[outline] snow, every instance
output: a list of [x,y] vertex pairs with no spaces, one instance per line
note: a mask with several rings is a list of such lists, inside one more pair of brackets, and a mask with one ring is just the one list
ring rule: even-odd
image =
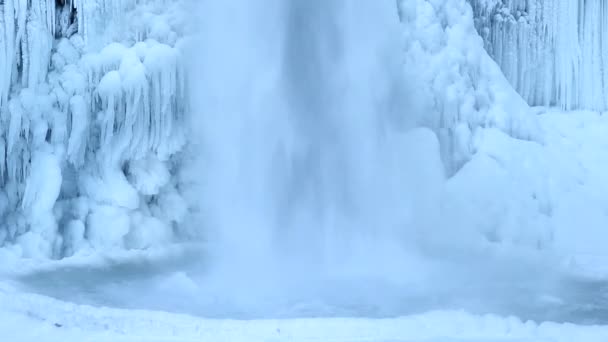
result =
[[[50,340],[283,341],[607,341],[608,327],[581,324],[605,324],[606,238],[608,175],[608,120],[604,114],[571,109],[606,110],[605,35],[607,6],[600,1],[405,0],[351,4],[320,1],[287,5],[293,22],[312,20],[333,35],[319,35],[314,29],[291,24],[284,37],[279,3],[228,5],[208,2],[202,40],[186,21],[190,2],[161,0],[0,1],[0,323],[0,335],[14,341]],[[204,237],[207,244],[194,246],[192,254],[180,241],[191,236]],[[199,58],[205,62],[201,74],[190,68]],[[557,106],[561,109],[533,108],[528,105]],[[210,43],[195,54],[199,41]],[[234,18],[228,31],[224,15]]]
[[[453,223],[439,240],[429,242],[435,251],[454,258],[454,275],[443,273],[433,282],[425,280],[422,284],[438,297],[443,293],[452,296],[470,287],[474,298],[485,298],[487,303],[498,294],[511,304],[520,296],[525,305],[540,305],[540,317],[547,317],[557,306],[559,312],[566,312],[563,305],[569,301],[582,306],[578,315],[588,315],[593,320],[602,320],[601,281],[596,293],[584,283],[572,293],[551,291],[541,285],[540,291],[529,298],[524,284],[541,284],[553,271],[542,262],[540,270],[526,267],[530,259],[542,258],[566,272],[603,279],[608,275],[603,267],[606,259],[601,246],[606,234],[600,229],[606,210],[600,199],[608,184],[608,177],[601,171],[608,154],[602,147],[608,144],[608,138],[604,134],[608,120],[602,114],[590,112],[565,113],[555,110],[534,108],[543,136],[543,143],[514,139],[497,129],[481,130],[475,138],[477,149],[471,159],[446,184],[443,206],[458,205],[456,210],[446,212],[444,219]],[[0,285],[0,332],[16,341],[79,339],[139,341],[155,340],[182,341],[209,339],[217,341],[317,340],[348,341],[532,341],[604,341],[608,336],[607,327],[559,323],[526,321],[526,311],[479,315],[461,311],[429,311],[392,318],[336,317],[321,304],[310,304],[293,309],[297,312],[329,313],[329,317],[232,320],[207,318],[165,311],[152,311],[146,306],[160,300],[178,300],[181,293],[192,306],[199,302],[195,294],[209,286],[212,278],[201,282],[188,273],[174,271],[163,277],[146,278],[138,271],[128,271],[136,278],[141,276],[143,287],[120,275],[118,284],[95,287],[93,293],[120,293],[128,310],[107,308],[98,303],[92,306],[65,302],[31,293],[14,283]],[[89,256],[36,266],[29,274],[41,274],[44,267],[59,271],[71,263],[82,263],[84,268],[70,277],[69,273],[58,273],[70,286],[67,297],[57,296],[78,303],[81,296],[76,280],[96,282],[94,274],[82,275],[96,263]],[[405,143],[421,142],[427,153],[410,156],[431,159],[410,161],[429,166],[427,172],[436,170],[437,141],[430,129],[419,129],[408,135]],[[245,296],[259,305],[258,288],[266,282],[235,280],[249,292]],[[488,258],[484,246],[501,246],[506,259],[502,264]],[[524,246],[536,250],[541,246],[541,253],[516,259],[511,258]],[[163,260],[146,253],[138,258],[152,265],[161,265]],[[483,288],[500,277],[506,278],[507,288]],[[466,303],[469,293],[464,291],[455,304],[474,309],[475,303]],[[75,222],[72,232],[76,240],[82,233],[82,223]],[[99,243],[130,243],[128,235]],[[163,230],[146,236],[165,240]],[[372,296],[391,295],[385,287]],[[478,269],[480,259],[488,262],[488,269]],[[458,244],[446,243],[441,239],[458,239]],[[40,278],[48,284],[57,283],[53,278]],[[106,272],[101,275],[106,282],[113,275]],[[566,279],[558,277],[557,284],[569,284]],[[144,246],[155,246],[157,241],[149,240]],[[584,309],[584,305],[601,305],[597,308]],[[124,265],[127,260],[119,260],[113,265]],[[428,264],[418,266],[427,271],[431,269]],[[509,274],[507,265],[518,269]],[[444,243],[445,249],[436,249],[438,243]],[[25,327],[15,334],[14,326]],[[461,265],[458,260],[464,256],[466,263]],[[351,290],[344,286],[343,293]]]
[[277,320],[213,320],[161,312],[131,311],[68,304],[40,296],[17,292],[12,286],[3,284],[0,290],[0,332],[11,341],[36,341],[43,337],[45,341],[79,340],[96,341],[198,341],[202,340],[225,341],[311,341],[315,340],[334,341],[408,341],[461,342],[499,341],[503,342],[562,341],[605,341],[608,337],[608,328],[596,326],[580,326],[565,324],[524,322],[512,317],[500,317],[492,315],[477,316],[458,311],[440,311],[389,319],[339,318],[320,318]]
[[[601,37],[600,19],[590,13],[601,13],[602,5],[598,2],[579,4],[576,0],[553,4],[537,1],[400,1],[399,14],[404,27],[405,73],[420,87],[412,89],[415,113],[425,113],[418,120],[437,134],[448,178],[441,196],[441,226],[448,222],[450,227],[431,239],[442,246],[458,240],[459,248],[528,249],[554,254],[557,263],[582,255],[595,255],[584,259],[602,258],[601,243],[606,237],[602,228],[606,221],[601,198],[608,178],[602,177],[604,130],[602,115],[590,112],[561,112],[529,107],[513,87],[531,104],[556,105],[569,109],[578,107],[600,109],[605,105],[592,102],[604,96],[601,86],[592,86],[591,80],[582,81],[583,74],[602,75],[594,71],[600,61],[582,53],[579,64],[569,62],[578,51],[579,36]],[[550,99],[531,98],[544,94],[559,98],[562,104]],[[581,45],[601,54],[592,43],[580,41]],[[545,62],[544,52],[552,54],[549,64]]]
[[418,112],[424,113],[420,121],[437,132],[441,143],[443,159],[450,175],[460,168],[474,153],[476,143],[471,139],[478,131],[488,127],[495,127],[516,138],[531,140],[542,140],[535,117],[531,115],[527,104],[512,88],[500,70],[484,49],[484,45],[473,24],[473,11],[466,0],[446,1],[432,1],[416,0],[399,2],[405,42],[405,64],[404,71],[409,79],[419,86],[411,90],[414,103],[421,103]]
[[608,179],[602,171],[606,158],[604,131],[607,123],[604,115],[592,112],[565,112],[537,108],[538,118],[544,136],[543,143],[513,139],[498,130],[484,130],[475,136],[477,149],[471,160],[453,177],[447,181],[444,209],[449,220],[454,223],[457,231],[472,233],[471,239],[478,239],[498,245],[507,245],[511,248],[524,246],[556,254],[558,262],[580,257],[584,259],[605,258],[602,243],[607,237],[603,228],[606,222],[606,207],[601,199],[608,186]]
[[96,205],[87,217],[87,222],[86,239],[95,247],[102,249],[116,249],[124,246],[124,239],[129,232],[130,222],[128,212],[122,208],[106,205]]

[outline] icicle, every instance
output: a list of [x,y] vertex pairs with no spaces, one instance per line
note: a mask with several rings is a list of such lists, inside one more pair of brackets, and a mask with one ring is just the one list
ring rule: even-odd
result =
[[4,5],[0,8],[1,12],[0,21],[0,110],[7,105],[8,97],[10,90],[15,53],[15,12],[16,6],[14,6],[13,0],[5,0]]
[[7,136],[7,147],[8,151],[12,151],[14,146],[15,146],[23,133],[22,128],[22,123],[24,116],[23,110],[18,100],[12,100],[9,107],[10,117],[10,123]]
[[567,0],[554,1],[534,0],[502,1],[470,0],[475,13],[477,27],[484,38],[488,51],[501,67],[505,75],[523,97],[532,105],[556,105],[568,110],[580,108],[598,110],[608,109],[608,72],[605,63],[608,63],[608,44],[604,44],[608,36],[607,2],[603,1]]
[[134,49],[131,49],[124,57],[119,70],[123,78],[123,89],[126,99],[126,115],[127,119],[124,129],[124,134],[128,135],[130,154],[135,158],[140,158],[144,156],[146,152],[150,150],[148,144],[147,125],[150,121],[149,107],[145,101],[149,98],[148,91],[148,81],[146,75],[146,69],[139,59]]
[[148,100],[151,102],[152,116],[152,139],[151,144],[154,150],[158,151],[163,159],[173,152],[169,140],[172,133],[173,117],[173,105],[177,91],[178,81],[177,68],[178,62],[178,57],[176,51],[167,45],[163,44],[156,44],[151,47],[146,56],[144,63],[151,79],[152,97]]
[[134,6],[138,0],[74,0],[74,5],[78,12],[78,25],[79,31],[83,37],[86,44],[94,49],[99,47],[106,42],[106,38],[102,34],[110,23],[115,27],[120,24],[121,20],[124,20],[123,13]]
[[75,167],[80,167],[84,164],[84,160],[87,143],[87,133],[89,125],[89,121],[87,109],[84,98],[77,94],[70,99],[70,119],[71,117],[70,125],[71,129],[69,135],[67,154],[68,159]]
[[101,146],[110,146],[114,133],[114,129],[116,117],[116,111],[118,104],[122,99],[122,94],[121,87],[122,89],[120,74],[116,71],[112,71],[104,76],[98,86],[98,92],[102,100],[105,110],[101,118]]
[[5,178],[7,161],[6,148],[6,142],[4,138],[5,137],[0,137],[0,186],[4,186],[6,183],[7,179]]
[[[145,211],[148,199],[139,197],[157,196],[160,201],[169,178],[174,176],[166,160],[183,146],[185,138],[180,136],[182,124],[185,86],[177,48],[150,40],[138,41],[132,38],[141,33],[142,40],[154,35],[172,45],[180,39],[168,17],[162,14],[164,1],[146,1],[137,10],[143,9],[142,22],[128,22],[133,16],[126,12],[142,2],[138,0],[68,0],[59,4],[54,0],[0,0],[0,187],[10,200],[10,229],[0,228],[0,240],[3,233],[13,241],[34,242],[45,241],[71,244],[68,231],[64,239],[56,228],[56,221],[70,222],[76,218],[81,224],[79,231],[89,230],[95,223],[90,214],[101,203],[111,208],[123,207],[127,224],[131,210],[140,209]],[[71,217],[73,196],[82,196],[82,202],[92,204],[77,217]],[[146,160],[164,167],[154,167],[155,184],[145,184]],[[138,185],[135,190],[127,177],[130,164],[140,165],[140,175],[129,180]],[[57,254],[62,249],[52,242],[48,251]],[[44,178],[45,171],[53,176]],[[24,217],[19,224],[16,217]]]

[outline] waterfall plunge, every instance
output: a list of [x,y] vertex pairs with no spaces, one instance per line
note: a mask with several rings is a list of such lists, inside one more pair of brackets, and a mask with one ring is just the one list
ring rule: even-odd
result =
[[196,118],[193,126],[201,146],[200,177],[204,183],[200,191],[203,222],[208,231],[215,269],[233,285],[240,283],[250,289],[258,279],[266,290],[279,283],[320,284],[328,277],[399,277],[407,272],[408,246],[416,237],[416,233],[430,226],[442,174],[436,139],[430,131],[421,130],[405,133],[415,125],[412,106],[406,99],[407,89],[403,78],[397,10],[393,1],[352,1],[336,0],[286,1],[278,0],[221,2],[211,0],[201,3],[201,34],[194,60],[198,70],[195,97]]

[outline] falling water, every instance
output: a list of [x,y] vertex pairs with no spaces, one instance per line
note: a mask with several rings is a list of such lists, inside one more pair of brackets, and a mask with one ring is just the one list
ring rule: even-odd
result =
[[[413,123],[413,114],[409,112],[401,63],[399,25],[395,1],[365,1],[325,0],[297,1],[265,0],[259,1],[205,2],[200,8],[206,19],[201,28],[200,73],[197,104],[203,151],[201,168],[204,185],[202,191],[204,223],[217,235],[210,237],[220,269],[240,273],[253,272],[267,279],[274,274],[283,278],[325,276],[353,267],[355,272],[378,271],[374,259],[401,249],[415,215],[412,204],[414,183],[407,155],[413,148],[402,135]],[[440,166],[436,163],[427,178],[435,184],[440,183]],[[432,136],[422,133],[419,138],[433,145]],[[423,193],[418,193],[417,202],[427,202]]]

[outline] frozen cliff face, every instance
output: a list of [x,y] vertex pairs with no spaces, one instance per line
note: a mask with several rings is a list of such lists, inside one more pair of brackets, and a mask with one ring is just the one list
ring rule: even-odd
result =
[[530,105],[557,106],[567,110],[576,109],[607,110],[608,104],[608,46],[605,42],[608,37],[608,3],[601,0],[562,0],[558,1],[542,0],[469,0],[474,10],[475,22],[489,53],[497,62],[510,82]]
[[[187,230],[184,220],[197,190],[189,183],[196,180],[198,172],[184,169],[185,151],[189,149],[187,129],[189,103],[184,58],[191,32],[185,20],[189,7],[197,1],[175,0],[0,0],[0,245],[13,249],[24,256],[63,257],[89,249],[145,248],[172,241]],[[450,174],[454,174],[479,149],[477,137],[487,128],[497,128],[511,136],[524,139],[538,138],[535,119],[529,113],[529,107],[510,85],[498,66],[488,55],[474,24],[472,8],[467,0],[397,0],[384,0],[387,7],[394,8],[394,19],[400,18],[404,44],[403,69],[410,87],[403,89],[408,108],[394,112],[420,113],[418,120],[438,134],[444,161]],[[483,7],[488,14],[499,6],[497,2]],[[480,13],[480,5],[474,4],[475,13]],[[366,39],[364,32],[355,39]]]
[[540,139],[536,119],[530,114],[528,105],[513,89],[496,64],[484,49],[483,41],[477,33],[474,25],[472,8],[466,0],[398,0],[399,15],[402,21],[405,43],[405,72],[412,83],[417,85],[413,98],[418,102],[417,110],[423,113],[421,117],[423,123],[437,132],[441,142],[443,158],[449,173],[455,173],[478,149],[475,137],[485,128],[497,128],[511,136],[522,139]]
[[[180,152],[185,144],[186,86],[182,48],[185,44],[184,2],[156,0],[1,0],[0,5],[0,245],[10,245],[24,256],[61,257],[92,247],[143,248],[171,240],[183,215],[172,215],[173,207],[184,207],[177,175],[180,165]],[[141,231],[150,229],[150,234]]]

